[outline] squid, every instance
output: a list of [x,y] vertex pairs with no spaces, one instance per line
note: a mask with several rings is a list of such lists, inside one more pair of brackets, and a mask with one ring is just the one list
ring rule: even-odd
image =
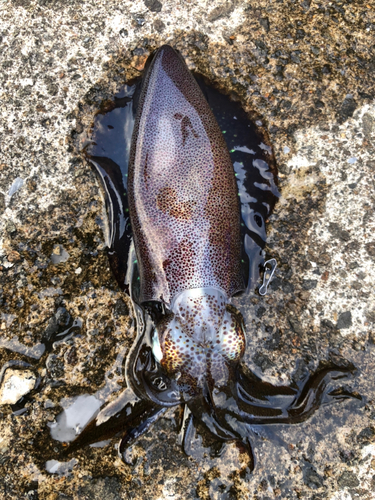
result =
[[[254,179],[237,164],[233,165],[223,134],[198,82],[190,72],[180,54],[165,44],[148,59],[141,85],[137,87],[132,111],[134,118],[132,138],[129,147],[126,186],[113,161],[93,155],[89,158],[98,171],[107,195],[107,207],[112,223],[109,254],[111,265],[121,287],[132,299],[138,326],[138,335],[126,361],[127,388],[115,401],[104,408],[67,448],[69,453],[83,446],[122,433],[119,452],[124,455],[128,447],[141,435],[169,408],[180,405],[184,408],[180,443],[189,455],[191,440],[198,428],[221,446],[226,442],[236,441],[244,444],[252,456],[250,439],[253,426],[283,423],[292,424],[303,422],[319,408],[331,380],[342,378],[355,369],[352,364],[336,357],[293,386],[276,386],[262,380],[245,366],[243,360],[246,344],[245,320],[233,304],[233,296],[247,293],[254,287],[265,237],[264,222],[272,208],[270,198],[278,195],[274,170],[262,160],[252,160],[259,178]],[[254,196],[249,185],[261,193],[265,201],[259,210],[254,209]],[[343,398],[343,391],[332,391],[331,397]],[[244,266],[244,255],[249,257]]]

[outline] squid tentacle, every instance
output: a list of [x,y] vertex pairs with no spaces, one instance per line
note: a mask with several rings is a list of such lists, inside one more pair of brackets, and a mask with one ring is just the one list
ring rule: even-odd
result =
[[[294,388],[272,386],[267,383],[259,383],[258,389],[264,384],[263,396],[257,399],[254,395],[247,392],[249,385],[249,380],[241,369],[237,367],[236,381],[229,386],[211,392],[216,416],[221,424],[225,423],[230,425],[232,429],[244,429],[243,424],[255,425],[285,423],[294,424],[302,422],[311,416],[319,407],[325,395],[331,395],[326,389],[329,382],[336,379],[346,377],[356,369],[350,364],[346,366],[332,365],[320,368],[315,373],[304,380],[298,393]],[[358,397],[347,391],[332,391],[332,397]],[[271,401],[275,396],[278,401]],[[268,397],[263,397],[268,391]],[[290,400],[293,393],[295,398]]]
[[[124,441],[124,445],[142,434],[142,429],[147,430],[148,426],[155,421],[158,416],[166,410],[166,408],[161,407],[148,400],[135,398],[134,393],[126,389],[123,394],[116,400],[101,411],[68,446],[64,451],[64,455],[68,455],[85,446],[111,438],[116,434],[125,431]],[[113,407],[113,412],[107,411]]]

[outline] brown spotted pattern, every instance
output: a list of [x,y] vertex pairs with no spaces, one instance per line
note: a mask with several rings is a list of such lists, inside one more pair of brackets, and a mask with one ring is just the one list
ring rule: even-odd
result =
[[239,312],[226,304],[227,300],[224,293],[210,289],[188,291],[179,295],[171,306],[175,314],[168,315],[162,323],[158,325],[157,331],[162,352],[161,364],[170,377],[180,373],[179,384],[189,385],[193,393],[202,388],[205,380],[212,380],[217,387],[228,382],[228,364],[237,363],[243,355],[245,347],[245,338],[242,319]]
[[180,56],[171,47],[165,46],[157,51],[144,79],[133,135],[128,178],[130,216],[137,252],[141,283],[140,301],[158,300],[169,305],[177,294],[185,290],[208,287],[221,288],[229,298],[244,287],[240,266],[240,218],[238,194],[231,160],[219,127],[199,87]]

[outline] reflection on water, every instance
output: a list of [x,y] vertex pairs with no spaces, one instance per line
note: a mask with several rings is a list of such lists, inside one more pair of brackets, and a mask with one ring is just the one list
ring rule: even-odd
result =
[[[101,404],[100,400],[93,395],[91,396],[86,394],[74,398],[73,402],[58,415],[55,422],[49,425],[52,438],[61,442],[71,442],[87,423],[94,418],[100,408]],[[60,403],[62,406],[63,402]]]
[[26,356],[34,359],[38,359],[42,356],[45,351],[45,345],[40,343],[36,344],[32,346],[27,346],[19,342],[17,335],[10,340],[0,337],[0,347],[5,348],[9,350]]
[[78,464],[78,460],[74,458],[67,462],[62,462],[55,460],[48,460],[45,465],[47,471],[52,474],[57,474],[63,476],[68,475],[73,469],[76,464]]

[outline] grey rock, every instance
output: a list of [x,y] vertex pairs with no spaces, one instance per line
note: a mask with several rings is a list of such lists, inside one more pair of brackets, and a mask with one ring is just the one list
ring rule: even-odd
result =
[[317,280],[303,280],[302,283],[302,288],[305,290],[311,290],[317,287]]
[[264,17],[259,20],[260,25],[264,28],[267,33],[270,29],[270,24],[269,19],[268,17]]
[[290,57],[292,62],[296,64],[299,64],[301,61],[300,57],[301,51],[293,51]]
[[375,118],[368,113],[365,113],[362,118],[362,129],[364,134],[367,139],[371,139],[371,137],[375,130]]
[[154,29],[158,32],[160,33],[163,32],[166,27],[163,21],[159,19],[156,19],[153,24]]
[[120,316],[125,316],[129,315],[129,308],[126,303],[122,299],[118,299],[115,304],[114,311],[114,313]]
[[304,482],[308,487],[312,489],[316,489],[322,487],[324,483],[322,478],[318,473],[315,468],[309,465],[308,465],[304,467],[303,468],[303,480]]
[[346,329],[352,326],[352,315],[350,311],[347,311],[340,314],[338,319],[337,326],[336,324],[337,329]]
[[339,224],[335,223],[330,223],[328,228],[330,232],[335,238],[339,238],[343,241],[349,241],[350,239],[350,233],[339,226]]
[[339,118],[342,122],[353,116],[353,114],[357,107],[357,102],[351,97],[349,98],[345,98],[345,99],[342,104],[339,113]]
[[336,327],[333,322],[328,319],[325,318],[321,320],[321,327],[326,330],[332,330],[330,331],[336,330]]
[[375,428],[373,427],[366,427],[359,433],[356,440],[364,446],[366,446],[370,443],[375,441]]
[[209,22],[213,22],[223,17],[227,16],[233,11],[234,7],[234,2],[232,1],[228,1],[211,10],[207,16],[207,19]]
[[278,290],[281,286],[283,282],[282,282],[281,278],[277,277],[273,277],[270,283],[270,289],[274,290]]
[[298,334],[303,334],[303,328],[300,322],[296,319],[292,318],[288,318],[288,320],[294,332]]
[[261,306],[257,309],[256,313],[256,317],[260,318],[265,314],[266,310],[263,306]]
[[302,8],[306,11],[309,10],[311,4],[311,0],[303,0],[301,3]]
[[331,259],[331,256],[326,252],[320,253],[317,259],[317,263],[321,265],[327,265],[330,263]]
[[351,488],[355,488],[359,486],[359,482],[357,476],[351,471],[344,471],[341,475],[338,480],[338,484],[341,489],[345,488],[346,487]]
[[144,2],[147,8],[152,12],[160,12],[162,9],[162,3],[158,0],[144,0]]
[[58,333],[62,332],[68,328],[68,325],[72,322],[70,315],[66,309],[60,306],[57,310],[55,315],[50,319],[43,335],[43,341],[49,341],[55,337]]
[[269,368],[273,366],[273,364],[269,357],[261,353],[257,353],[253,358],[254,363],[261,368],[262,371],[264,371]]

